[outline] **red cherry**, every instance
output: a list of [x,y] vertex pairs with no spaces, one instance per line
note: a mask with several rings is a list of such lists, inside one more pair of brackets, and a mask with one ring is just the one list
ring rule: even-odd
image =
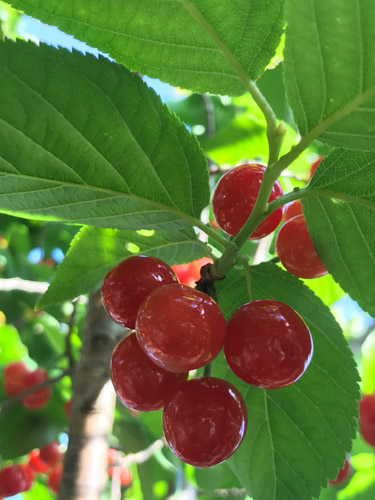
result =
[[268,389],[276,389],[285,387],[297,381],[305,372],[312,358],[313,348],[312,338],[309,329],[297,312],[287,305],[274,300],[259,300],[244,305],[237,309],[228,322],[227,335],[224,347],[224,354],[229,366],[236,375],[247,383],[257,387]]
[[193,287],[194,287],[196,282],[200,279],[200,271],[201,267],[209,263],[213,263],[212,259],[206,258],[201,258],[201,259],[193,261],[187,264],[176,265],[172,266],[173,271],[174,271],[178,278],[180,283]]
[[110,465],[114,464],[117,460],[118,452],[117,450],[112,448],[108,448],[107,453],[107,461],[108,465]]
[[172,397],[166,404],[163,411],[163,424],[164,434],[168,445],[174,454],[183,461],[196,467],[205,468],[219,464],[231,456],[241,444],[247,428],[247,412],[245,403],[239,391],[231,384],[223,380],[211,377],[188,380],[180,385]]
[[12,397],[24,391],[25,390],[24,379],[25,375],[30,372],[23,362],[12,362],[6,366],[3,373],[4,381],[4,390],[7,395]]
[[49,469],[49,465],[40,460],[40,454],[39,450],[34,450],[29,453],[28,460],[28,464],[29,466],[34,472],[39,473],[44,473]]
[[53,492],[58,493],[59,488],[63,471],[63,464],[59,463],[51,472],[48,478],[47,484],[48,486]]
[[[252,211],[256,201],[265,170],[265,166],[258,164],[245,164],[232,169],[222,176],[217,185],[213,197],[212,204],[214,215],[219,226],[229,235],[235,236],[243,226]],[[274,231],[281,221],[283,212],[283,208],[278,208],[267,217],[257,228],[251,236],[251,239],[260,239]],[[283,191],[279,182],[277,180],[274,185],[268,201],[272,201],[283,195]]]
[[360,432],[364,440],[371,446],[375,447],[375,394],[368,394],[363,396],[359,403],[359,424]]
[[[24,398],[22,402],[25,407],[29,409],[38,409],[43,408],[47,404],[51,397],[51,388],[47,387],[35,391],[29,395]],[[48,379],[48,375],[44,370],[39,368],[31,372],[26,374],[24,378],[25,389],[30,388],[43,382]]]
[[309,179],[310,180],[314,174],[321,162],[324,158],[324,156],[321,156],[312,164],[310,168]]
[[164,369],[176,373],[188,371],[203,366],[215,358],[223,346],[226,330],[226,324],[222,312],[216,303],[207,295],[184,285],[173,284],[161,287],[153,292],[142,305],[137,318],[136,335],[141,347],[151,360]]
[[135,322],[139,307],[150,293],[161,286],[172,283],[178,283],[178,279],[170,266],[157,258],[144,256],[133,256],[125,260],[108,272],[104,280],[102,288],[102,299],[107,312],[114,321],[122,325],[131,329],[135,329]]
[[285,207],[284,211],[284,215],[283,217],[284,221],[286,221],[298,215],[303,215],[303,213],[302,204],[300,200],[295,200],[297,201],[292,202]]
[[283,266],[292,274],[300,278],[306,278],[311,279],[320,277],[327,274],[327,270],[320,260],[314,247],[308,232],[305,220],[303,214],[286,221],[279,231],[276,240],[276,252]]
[[111,374],[113,385],[117,395],[124,405],[134,410],[143,411],[154,411],[162,408],[166,400],[179,384],[187,379],[188,373],[175,374],[167,371],[159,367],[148,358],[141,348],[134,333],[119,342],[112,355],[111,364]]
[[130,470],[126,468],[118,466],[113,466],[115,467],[109,467],[108,469],[108,473],[109,477],[117,476],[118,479],[122,487],[123,486],[127,486],[131,483],[132,479],[132,475]]
[[17,464],[10,466],[6,467],[0,471],[0,495],[6,497],[15,495],[22,492],[28,491],[31,487],[33,483],[33,474],[31,469],[27,465],[21,464]]
[[339,470],[337,476],[335,480],[329,480],[329,484],[333,485],[337,485],[344,482],[348,477],[350,473],[350,459],[346,458],[343,468]]
[[64,412],[67,418],[70,416],[72,404],[72,399],[66,401],[64,405]]
[[43,462],[51,467],[53,467],[59,463],[62,459],[63,455],[60,450],[59,447],[58,443],[55,441],[51,442],[40,449],[40,458]]

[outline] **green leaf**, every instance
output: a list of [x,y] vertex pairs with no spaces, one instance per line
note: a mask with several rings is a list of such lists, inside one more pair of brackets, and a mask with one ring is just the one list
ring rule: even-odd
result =
[[47,291],[37,306],[42,308],[71,299],[81,294],[89,293],[102,281],[109,270],[126,258],[138,254],[153,256],[165,261],[170,265],[185,263],[210,255],[207,245],[198,239],[194,231],[189,229],[164,232],[107,230],[87,227],[82,229],[74,239],[65,258],[59,266]]
[[55,499],[55,495],[44,485],[40,483],[36,482],[35,481],[32,487],[29,491],[25,492],[21,495],[24,500],[53,500]]
[[1,143],[0,170],[0,211],[20,216],[123,229],[169,229],[194,223],[209,200],[208,175],[206,161],[196,140],[139,77],[124,68],[105,59],[28,43],[0,42],[0,139]]
[[375,152],[346,151],[338,149],[334,151],[324,159],[306,189],[308,197],[303,199],[303,208],[309,232],[319,255],[330,273],[343,289],[366,311],[375,317],[375,289],[373,285],[375,278],[375,234],[374,230],[375,210],[375,192],[374,188],[375,168]]
[[289,103],[293,111],[295,119],[302,137],[313,131],[313,136],[332,145],[354,149],[375,150],[375,67],[373,54],[375,3],[371,0],[342,2],[342,0],[310,0],[306,1],[294,0],[286,0],[286,13],[287,25],[284,58],[284,76]]
[[13,361],[23,360],[28,354],[27,349],[21,340],[19,334],[17,330],[14,326],[10,325],[4,325],[0,327],[0,363],[6,364]]
[[304,284],[312,290],[322,301],[325,305],[330,306],[345,295],[345,292],[341,288],[334,280],[330,274],[328,274],[318,279],[307,279],[303,280]]
[[244,92],[244,85],[237,73],[242,73],[242,79],[258,77],[274,54],[279,42],[283,27],[283,0],[221,0],[171,0],[167,1],[139,0],[76,0],[72,3],[53,0],[42,3],[38,0],[12,0],[13,6],[49,24],[54,25],[109,54],[118,61],[134,71],[169,82],[173,85],[201,92],[228,95],[237,95]]
[[[300,314],[310,329],[314,343],[314,353],[310,366],[300,380],[286,388],[278,390],[262,390],[246,384],[238,379],[229,369],[222,357],[213,363],[213,374],[227,379],[238,387],[245,399],[248,410],[248,429],[243,443],[230,461],[233,470],[254,500],[275,500],[308,499],[319,495],[320,487],[326,485],[327,478],[335,478],[339,467],[343,465],[345,454],[351,447],[351,440],[355,435],[357,408],[357,401],[359,397],[358,376],[353,358],[339,326],[326,306],[305,286],[296,278],[272,264],[268,263],[251,268],[251,277],[253,300],[274,299],[288,304]],[[228,319],[238,307],[249,301],[246,283],[242,270],[233,270],[224,281],[217,284],[219,304]]]

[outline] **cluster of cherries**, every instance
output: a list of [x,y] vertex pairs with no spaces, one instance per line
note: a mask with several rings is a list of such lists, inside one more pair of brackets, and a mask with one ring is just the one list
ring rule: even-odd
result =
[[62,463],[63,455],[59,448],[58,443],[54,441],[38,450],[34,450],[29,453],[27,464],[14,464],[6,467],[0,470],[0,496],[5,497],[12,496],[29,490],[33,484],[34,480],[34,474],[45,474],[48,476],[47,485],[51,491],[57,493],[59,488],[63,467]]
[[123,488],[129,487],[132,481],[132,473],[128,468],[121,466],[121,462],[118,450],[112,448],[108,448],[107,455],[107,460],[108,466],[107,473],[109,477],[121,484],[122,489]]
[[102,290],[103,303],[112,319],[135,332],[124,338],[113,352],[111,363],[111,376],[117,396],[127,407],[139,411],[153,411],[163,408],[163,427],[166,440],[173,453],[182,460],[197,467],[210,467],[223,461],[233,454],[243,440],[247,425],[247,410],[242,396],[233,385],[224,380],[208,376],[188,380],[188,372],[210,364],[223,347],[228,365],[239,378],[257,387],[272,389],[285,387],[293,383],[302,376],[310,362],[313,350],[311,334],[300,316],[288,305],[272,300],[260,300],[243,305],[234,313],[227,324],[219,307],[210,296],[179,282],[175,272],[169,265],[154,257],[134,256],[123,261],[109,272],[104,280]]
[[[32,387],[40,384],[49,378],[46,371],[40,368],[30,371],[23,362],[12,362],[6,366],[3,373],[4,381],[4,392],[11,397],[16,396]],[[45,387],[32,392],[23,398],[22,405],[28,409],[41,409],[48,403],[51,397],[51,387]]]
[[[215,190],[212,202],[213,212],[218,226],[229,235],[236,236],[253,210],[263,178],[265,167],[260,164],[244,164],[230,170],[220,178]],[[317,278],[327,274],[327,270],[319,258],[308,232],[300,201],[295,201],[286,207],[284,215],[284,223],[276,236],[276,254],[285,268],[292,274],[300,278]],[[282,206],[271,213],[254,231],[250,239],[259,239],[265,237],[276,229],[283,219],[283,210]],[[272,202],[284,194],[280,184],[277,180],[274,185],[268,201]],[[312,176],[321,161],[321,157],[312,165],[311,174]]]

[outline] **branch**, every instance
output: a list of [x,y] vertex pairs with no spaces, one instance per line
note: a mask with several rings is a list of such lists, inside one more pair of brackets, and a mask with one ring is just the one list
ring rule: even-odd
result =
[[161,450],[166,443],[164,438],[160,438],[154,442],[147,448],[143,450],[136,453],[130,454],[120,460],[121,467],[129,467],[132,463],[139,464],[144,463],[152,457],[155,452]]
[[41,383],[37,384],[18,394],[17,395],[7,399],[3,402],[0,408],[0,416],[6,413],[10,408],[19,403],[26,397],[40,389],[46,388],[51,386],[66,376],[70,376],[74,371],[70,368],[65,370],[57,376],[49,378]]
[[49,284],[45,282],[40,282],[25,280],[18,278],[2,279],[1,277],[0,282],[0,291],[8,291],[17,290],[32,293],[44,294],[48,288]]

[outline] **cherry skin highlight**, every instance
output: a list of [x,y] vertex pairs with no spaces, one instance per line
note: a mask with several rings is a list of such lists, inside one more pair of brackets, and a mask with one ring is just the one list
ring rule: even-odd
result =
[[[265,166],[258,164],[246,164],[234,168],[230,170],[220,178],[214,193],[212,203],[213,212],[218,225],[228,234],[232,236],[237,235],[252,211],[256,201],[265,170]],[[250,239],[259,239],[264,237],[274,231],[281,221],[283,212],[282,206],[270,214],[257,228],[252,234]],[[268,202],[272,201],[283,195],[283,191],[279,182],[277,180],[273,187]]]
[[31,469],[27,465],[21,464],[17,464],[10,466],[6,467],[0,471],[0,495],[7,497],[15,495],[22,492],[28,491],[31,487],[33,483],[33,474]]
[[139,345],[134,333],[121,341],[114,350],[111,361],[111,375],[112,381],[116,394],[124,405],[134,410],[141,411],[154,411],[162,408],[166,400],[179,384],[187,379],[189,373],[183,373],[177,374],[169,372],[159,367],[148,358]]
[[[51,397],[52,392],[50,387],[42,388],[35,391],[24,398],[22,402],[25,407],[29,409],[38,409],[42,408],[46,406]],[[24,379],[25,389],[30,388],[43,382],[48,379],[48,375],[43,369],[39,368],[25,375]]]
[[297,381],[305,372],[311,360],[313,352],[313,344],[310,331],[300,316],[290,306],[274,300],[259,300],[244,305],[237,309],[228,322],[227,333],[224,349],[224,355],[231,370],[241,379],[251,385],[266,389],[277,389],[285,387]]
[[16,395],[24,391],[26,387],[25,388],[24,379],[25,375],[29,373],[28,369],[23,362],[12,362],[6,366],[3,373],[4,381],[4,390],[7,395],[11,397]]
[[142,305],[137,318],[136,331],[137,338],[141,347],[150,359],[159,366],[166,370],[177,373],[184,372],[204,366],[210,362],[217,356],[223,345],[226,331],[226,323],[220,308],[208,295],[184,285],[173,284],[161,287],[153,292]]
[[176,274],[180,283],[193,287],[194,287],[196,282],[200,280],[200,271],[201,267],[209,263],[213,263],[212,259],[207,258],[203,258],[198,260],[193,261],[187,264],[175,265],[171,267]]
[[375,447],[375,394],[365,394],[359,402],[359,428],[363,439],[371,446]]
[[303,215],[299,215],[285,222],[279,231],[276,238],[276,252],[283,266],[292,274],[300,278],[304,278],[311,279],[320,277],[327,274],[327,270],[319,258],[309,235],[304,217]]
[[63,455],[60,450],[57,442],[53,441],[48,444],[44,446],[40,449],[40,458],[43,462],[51,467],[53,467],[59,463],[62,459]]
[[303,213],[302,204],[300,200],[297,200],[287,205],[286,206],[284,210],[284,214],[283,218],[285,222],[286,221],[298,215],[303,215]]
[[163,285],[174,283],[178,283],[178,279],[170,266],[159,259],[153,257],[141,256],[134,256],[128,258],[108,272],[104,280],[102,288],[102,299],[107,312],[114,321],[130,329],[134,329],[136,318],[139,308],[142,303],[151,292]]
[[337,476],[335,480],[330,480],[328,481],[330,485],[337,485],[342,483],[349,477],[350,473],[350,462],[349,458],[346,458],[344,465],[342,469],[339,469]]
[[163,412],[163,428],[165,437],[169,447],[176,456],[183,461],[196,467],[207,468],[219,464],[231,456],[240,445],[245,435],[247,426],[247,410],[242,396],[234,386],[223,380],[211,377],[207,377],[188,380],[180,385],[172,397],[165,406]]

